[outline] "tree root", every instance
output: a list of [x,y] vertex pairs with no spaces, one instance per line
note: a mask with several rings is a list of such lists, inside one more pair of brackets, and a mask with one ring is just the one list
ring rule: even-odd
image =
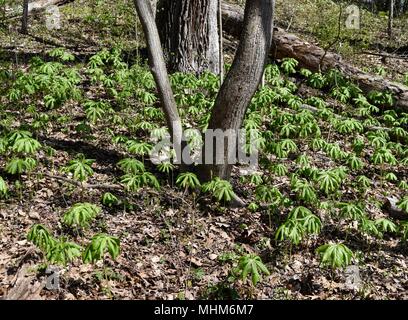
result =
[[239,196],[234,193],[233,192],[233,197],[230,203],[230,207],[233,208],[242,208],[247,206],[246,202],[243,201]]

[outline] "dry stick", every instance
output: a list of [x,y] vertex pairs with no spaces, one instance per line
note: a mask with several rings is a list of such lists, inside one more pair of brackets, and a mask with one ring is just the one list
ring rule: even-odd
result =
[[368,55],[379,56],[384,58],[395,59],[408,60],[408,56],[404,55],[398,56],[400,55],[395,55],[384,53],[379,53],[364,51],[363,51],[359,53]]
[[[46,173],[42,173],[42,175],[50,179],[61,181],[77,186],[82,188],[91,189],[97,189],[118,190],[124,190],[124,187],[122,185],[114,184],[92,184],[80,182],[76,180],[70,179],[62,176],[58,176]],[[150,194],[157,196],[157,197],[160,196],[160,193],[152,189],[142,189],[145,191]],[[189,204],[182,196],[180,200],[187,205],[190,206],[190,202]]]
[[293,22],[294,14],[292,14],[288,25],[286,29],[287,33],[289,31]]
[[71,179],[65,177],[52,175],[47,173],[43,173],[43,177],[44,176],[48,178],[65,182],[82,188],[93,189],[108,189],[119,190],[123,190],[123,188],[121,185],[111,184],[91,184],[78,181]]

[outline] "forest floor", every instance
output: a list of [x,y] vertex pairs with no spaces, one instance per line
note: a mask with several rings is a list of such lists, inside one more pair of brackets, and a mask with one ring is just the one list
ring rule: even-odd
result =
[[[90,122],[80,100],[68,99],[56,110],[45,108],[42,93],[26,96],[24,103],[13,103],[9,97],[10,87],[0,85],[0,92],[5,91],[0,98],[0,138],[9,136],[15,130],[28,128],[42,147],[35,155],[38,166],[31,172],[16,176],[5,171],[7,163],[15,154],[0,157],[0,174],[9,184],[10,195],[0,201],[0,296],[49,299],[219,299],[251,298],[256,299],[408,299],[408,253],[407,240],[402,238],[399,232],[383,232],[379,238],[360,231],[360,221],[339,219],[337,203],[357,201],[364,204],[367,216],[374,221],[385,217],[399,226],[401,220],[393,218],[383,205],[392,197],[400,199],[407,195],[407,189],[398,183],[408,181],[407,160],[407,138],[373,136],[370,123],[364,123],[364,130],[351,129],[347,133],[339,132],[338,125],[323,115],[311,116],[329,145],[338,145],[345,154],[353,154],[355,137],[363,139],[366,148],[359,157],[364,164],[364,168],[351,171],[336,192],[330,195],[322,193],[317,182],[308,177],[318,196],[317,203],[329,203],[329,208],[300,201],[292,185],[290,173],[302,174],[302,168],[296,160],[301,155],[307,158],[312,167],[322,172],[344,165],[347,157],[337,156],[326,150],[315,150],[312,146],[312,137],[292,137],[299,149],[285,157],[267,154],[272,165],[283,164],[288,174],[278,175],[269,168],[261,168],[261,176],[271,189],[276,188],[287,198],[293,201],[289,207],[281,206],[275,209],[261,207],[256,210],[233,208],[202,193],[190,192],[175,186],[176,172],[168,174],[159,172],[153,164],[143,158],[146,169],[154,174],[160,182],[161,189],[143,188],[136,192],[130,192],[118,186],[122,173],[117,164],[120,160],[133,156],[121,143],[112,143],[112,135],[144,140],[143,130],[133,128],[145,120],[138,117],[145,106],[132,97],[126,107],[118,106],[108,91],[108,85],[90,80],[88,59],[105,47],[110,48],[117,44],[114,39],[125,36],[135,38],[123,44],[123,62],[131,67],[138,57],[134,49],[140,42],[134,31],[135,26],[126,20],[112,19],[102,8],[95,8],[97,15],[86,6],[81,11],[89,19],[78,24],[78,9],[73,3],[62,7],[69,22],[60,31],[49,32],[43,27],[44,17],[37,15],[33,20],[29,37],[17,34],[17,21],[10,33],[0,33],[0,43],[4,51],[2,60],[11,62],[12,72],[29,72],[33,66],[28,59],[38,55],[54,62],[46,52],[57,47],[64,47],[75,55],[75,62],[64,63],[65,68],[76,68],[82,77],[77,86],[86,100],[107,101],[112,104],[114,111],[108,118]],[[44,254],[27,239],[27,232],[37,223],[47,226],[54,235],[75,241],[84,247],[95,233],[113,234],[120,239],[121,253],[115,260],[108,258],[93,264],[84,264],[77,260],[60,268],[60,287],[57,291],[45,288]],[[299,204],[310,207],[323,224],[320,234],[306,236],[299,245],[276,241],[275,234],[293,206]],[[335,115],[362,121],[370,117],[358,116],[350,103],[342,103],[332,97],[331,88],[314,89],[299,74],[285,75],[280,67],[285,84],[271,85],[278,92],[287,85],[300,100],[306,101],[312,97],[320,97]],[[72,230],[61,222],[61,217],[68,207],[80,202],[99,204],[106,191],[114,193],[120,200],[116,206],[102,206],[102,212],[87,230]],[[328,243],[337,243],[341,240],[354,252],[353,264],[343,269],[333,270],[322,266],[315,248]],[[241,256],[252,252],[259,256],[270,272],[255,286],[247,280],[231,280],[231,271]],[[92,166],[93,173],[83,185],[61,169],[79,154],[95,160]],[[280,109],[274,116],[267,115],[262,123],[263,130],[272,131],[277,139],[283,138],[279,133],[282,123],[270,128],[282,113],[290,114],[293,124],[301,128],[306,121],[296,118],[297,111],[287,100],[276,102]],[[240,179],[236,171],[232,183],[235,192],[249,204],[256,200],[257,184]],[[376,141],[385,138],[399,163],[375,165],[370,161],[377,150]],[[407,60],[389,59],[385,78],[400,79],[408,67]],[[352,59],[355,64],[372,70],[384,64],[380,57],[368,55],[360,60]],[[407,123],[390,124],[382,110],[372,116],[387,132],[398,127],[407,129]],[[357,178],[363,175],[371,179],[371,185],[362,192],[357,186]],[[39,114],[47,114],[50,118],[42,128],[33,130]],[[119,124],[111,126],[114,116],[121,117]],[[391,171],[396,177],[396,181],[384,176]],[[36,105],[37,111],[27,111],[27,106]],[[191,93],[189,87],[181,89]],[[264,106],[260,102],[262,115]]]

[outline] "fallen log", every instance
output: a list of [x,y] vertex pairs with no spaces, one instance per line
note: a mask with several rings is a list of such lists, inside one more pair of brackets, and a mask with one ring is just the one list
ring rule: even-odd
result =
[[56,6],[64,4],[70,2],[74,1],[72,0],[37,0],[30,3],[29,2],[28,12],[30,13],[34,11],[38,11],[46,8],[52,5]]
[[[59,6],[73,1],[75,0],[35,0],[28,3],[28,14],[34,13],[39,11],[44,10],[48,7],[53,6]],[[6,19],[10,19],[15,18],[21,16],[23,7],[18,6],[20,7],[6,8],[6,12],[11,12],[6,15]]]
[[[271,52],[272,57],[276,59],[281,59],[287,57],[294,58],[299,61],[300,65],[313,71],[326,71],[330,69],[338,69],[346,76],[359,85],[362,90],[367,93],[371,91],[390,92],[393,94],[396,100],[395,107],[403,111],[408,112],[408,87],[401,84],[390,81],[378,76],[364,72],[358,68],[342,60],[341,56],[332,52],[327,52],[323,49],[311,43],[302,40],[294,34],[291,34],[280,28],[274,28],[273,46]],[[243,21],[243,10],[240,6],[231,4],[223,3],[222,8],[223,23],[225,32],[235,37],[240,37]]]

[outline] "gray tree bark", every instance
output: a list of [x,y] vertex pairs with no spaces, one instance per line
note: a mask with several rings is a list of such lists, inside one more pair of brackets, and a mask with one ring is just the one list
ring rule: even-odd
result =
[[172,140],[175,149],[177,154],[177,158],[181,160],[182,132],[182,127],[176,104],[167,71],[158,31],[155,21],[150,3],[145,0],[133,0],[145,35],[149,56],[150,67],[156,83],[160,99]]
[[[210,121],[209,129],[238,130],[241,126],[247,108],[258,87],[266,64],[272,41],[274,4],[274,0],[247,0],[245,10],[244,26],[240,43],[234,61],[217,97]],[[176,132],[181,141],[182,130],[167,72],[159,39],[157,27],[154,22],[150,4],[145,0],[134,0],[135,5],[145,33],[149,54],[149,60],[170,129],[172,133]],[[223,164],[205,164],[201,166],[199,175],[206,180],[216,176],[225,179],[230,179],[232,164],[227,163],[231,153],[236,152],[236,148],[230,148],[227,143],[223,156]],[[214,149],[213,159],[217,158],[219,150]]]
[[212,72],[218,74],[220,69],[219,64],[219,39],[217,23],[218,0],[161,0],[158,4],[158,9],[156,18],[169,72],[184,72],[200,74],[207,70]]
[[[210,120],[208,129],[213,130],[220,129],[225,132],[228,130],[236,131],[241,128],[245,113],[253,96],[258,88],[266,65],[272,42],[273,28],[274,0],[247,0],[245,10],[243,26],[239,45],[230,71],[227,75],[225,80],[217,96]],[[212,164],[204,164],[199,173],[203,180],[209,180],[216,176],[226,180],[230,180],[232,164],[227,160],[234,157],[237,150],[228,143],[225,143],[224,150],[214,147],[213,159],[209,159],[206,159],[206,163],[211,160]],[[216,157],[223,158],[222,164],[216,164]]]

